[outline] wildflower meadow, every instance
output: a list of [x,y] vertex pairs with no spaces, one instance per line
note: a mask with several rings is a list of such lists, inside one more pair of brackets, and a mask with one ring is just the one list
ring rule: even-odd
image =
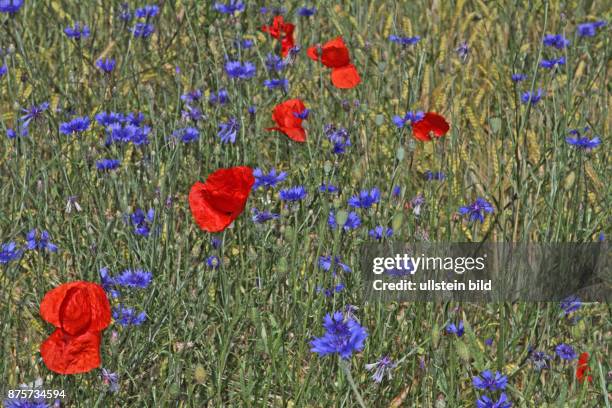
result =
[[0,0],[0,403],[5,407],[478,407],[610,407],[612,400],[610,281],[603,281],[604,302],[572,292],[552,301],[386,301],[368,296],[364,247],[389,243],[465,243],[594,244],[603,251],[609,276],[612,205],[610,138],[610,3],[602,0],[545,0],[313,1],[187,0],[134,1]]

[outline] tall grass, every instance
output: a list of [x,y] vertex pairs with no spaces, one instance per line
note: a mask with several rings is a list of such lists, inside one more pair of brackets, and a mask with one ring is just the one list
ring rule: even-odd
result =
[[[311,354],[309,341],[323,332],[320,323],[325,314],[352,304],[369,334],[364,351],[350,359],[350,371],[367,406],[466,407],[476,404],[470,377],[489,367],[509,375],[509,396],[517,407],[609,406],[610,308],[604,304],[583,305],[576,319],[564,318],[557,304],[492,304],[374,303],[362,297],[358,246],[371,239],[367,231],[377,225],[395,227],[394,241],[588,242],[610,232],[611,207],[609,135],[610,44],[607,27],[596,38],[577,38],[576,23],[611,17],[604,1],[547,2],[543,0],[494,2],[473,0],[418,2],[314,2],[319,12],[309,19],[295,15],[296,5],[287,3],[287,19],[297,24],[297,41],[303,48],[287,75],[290,83],[288,94],[263,88],[265,58],[276,44],[259,30],[272,19],[253,2],[235,19],[218,14],[208,2],[162,1],[155,33],[148,41],[133,38],[119,19],[120,1],[72,2],[29,0],[14,18],[0,15],[0,48],[13,51],[5,58],[9,73],[0,80],[0,242],[22,241],[31,228],[47,229],[60,250],[57,254],[26,253],[20,261],[1,266],[0,391],[42,377],[47,389],[66,389],[65,406],[83,407],[140,406],[356,406],[357,402],[337,360]],[[120,392],[110,394],[101,382],[99,370],[76,376],[53,375],[43,364],[37,347],[52,331],[37,314],[41,297],[56,285],[73,280],[98,281],[101,266],[117,272],[130,267],[153,271],[154,283],[146,292],[130,294],[128,302],[149,315],[145,325],[126,329],[115,324],[103,334],[102,366],[120,375]],[[274,190],[253,192],[245,213],[220,236],[224,243],[217,251],[190,217],[187,194],[191,185],[218,168],[238,165],[284,170],[290,174],[282,186],[305,185],[309,196],[297,207],[285,208]],[[72,113],[81,116],[107,111],[143,112],[152,131],[149,146],[104,145],[104,130],[98,124],[76,138],[59,134],[58,127]],[[343,35],[364,82],[351,91],[332,88],[328,70],[306,58],[305,47]],[[175,143],[169,136],[182,124],[180,95],[193,89],[216,90],[227,87],[231,103],[219,108],[200,103],[208,119],[199,123],[201,138],[194,144]],[[281,134],[268,131],[272,106],[290,97],[300,97],[310,109],[307,144],[297,145]],[[418,109],[440,112],[451,122],[451,132],[434,143],[422,144],[394,126],[390,117]],[[561,341],[591,354],[592,384],[576,383],[573,364],[553,363],[551,369],[537,372],[527,358],[532,347],[552,354]],[[326,225],[330,209],[347,210],[346,200],[363,189],[377,186],[384,193],[380,205],[360,213],[363,226],[345,234]],[[316,266],[320,255],[339,255],[355,272],[341,277],[347,289],[328,298],[316,290],[339,282]],[[30,137],[7,139],[4,130],[17,126],[21,108],[47,101],[52,105],[42,118],[30,126]],[[154,208],[158,233],[147,238],[135,235],[124,217],[136,208]],[[569,130],[589,125],[603,140],[601,147],[589,153],[577,151],[564,142]],[[496,212],[481,225],[457,218],[457,209],[480,196],[492,202]],[[224,55],[257,63],[257,79],[234,82],[223,73]],[[352,145],[344,156],[334,156],[322,129],[330,122],[349,129]],[[385,355],[402,361],[390,379],[377,386],[363,367]],[[216,135],[218,124],[233,115],[242,126],[236,144],[222,145]],[[258,226],[249,219],[252,206],[281,212],[280,221]],[[79,42],[66,38],[62,29],[76,20],[89,24],[92,34]],[[545,33],[564,33],[572,45],[561,52],[541,45]],[[95,160],[105,157],[123,159],[121,169],[108,175],[96,171]],[[541,59],[564,54],[568,62],[556,74],[538,67]],[[390,34],[422,35],[419,44],[405,49],[386,40]],[[117,69],[108,77],[99,72],[94,62],[103,55],[117,59]],[[545,95],[536,106],[520,104],[521,93],[542,88]],[[445,335],[445,324],[462,320],[467,325],[464,337]],[[319,194],[318,185],[328,181],[342,188],[339,196]],[[446,173],[444,182],[426,182],[420,174],[429,169]],[[419,192],[426,200],[418,217],[407,204]],[[238,50],[231,43],[238,37],[254,39],[255,48]],[[203,260],[216,253],[222,261],[218,270],[210,270]],[[454,50],[465,40],[470,50],[464,62]],[[83,211],[65,211],[70,196],[75,196]],[[515,85],[509,77],[518,71],[528,75],[528,80]],[[394,185],[403,187],[399,199],[390,197]],[[246,112],[253,104],[258,110],[253,117]]]

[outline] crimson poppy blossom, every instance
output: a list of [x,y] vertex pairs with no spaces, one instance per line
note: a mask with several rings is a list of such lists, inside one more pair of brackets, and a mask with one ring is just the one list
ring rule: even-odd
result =
[[199,228],[208,232],[220,232],[229,226],[244,210],[255,179],[251,168],[246,166],[239,166],[230,168],[220,169],[209,175],[205,182],[195,182],[191,188],[189,195],[189,202],[192,215]]
[[587,374],[591,369],[588,364],[589,360],[589,353],[583,352],[580,356],[578,362],[576,372],[576,377],[579,383],[583,383],[585,379],[589,382],[592,382],[592,376]]
[[299,99],[291,99],[277,105],[273,110],[272,117],[278,126],[265,129],[269,131],[274,130],[280,131],[296,142],[306,142],[306,132],[302,126],[302,122],[308,111],[303,102]]
[[262,26],[262,31],[270,34],[275,39],[281,40],[281,53],[282,57],[286,57],[288,54],[290,49],[294,47],[295,45],[293,34],[296,25],[289,23],[285,23],[282,15],[279,15],[274,18],[272,25],[266,26],[267,25]]
[[315,46],[307,48],[307,53],[308,57],[315,61],[320,62],[327,67],[332,68],[331,77],[332,84],[338,88],[347,89],[354,88],[362,81],[356,68],[351,62],[349,52],[341,36],[324,44],[320,50]]
[[110,324],[111,316],[110,305],[104,290],[99,284],[81,281],[63,284],[47,292],[40,304],[40,313],[43,319],[54,325],[56,329],[40,346],[41,355],[45,364],[50,370],[62,374],[73,374],[87,372],[100,366],[101,362],[100,353],[101,332]]
[[427,142],[432,140],[431,133],[432,133],[437,137],[442,137],[450,130],[450,126],[443,116],[433,112],[427,112],[421,120],[412,123],[412,130],[415,138],[421,141]]

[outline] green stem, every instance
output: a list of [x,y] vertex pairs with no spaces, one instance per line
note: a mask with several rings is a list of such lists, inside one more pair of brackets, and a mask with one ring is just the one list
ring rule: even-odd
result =
[[344,360],[339,356],[339,363],[341,367],[344,372],[349,383],[360,407],[367,408],[359,392],[351,374],[350,369],[348,362]]

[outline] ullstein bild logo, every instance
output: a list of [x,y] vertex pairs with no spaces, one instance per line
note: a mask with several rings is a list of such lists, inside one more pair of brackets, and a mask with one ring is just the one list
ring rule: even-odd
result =
[[476,302],[515,301],[559,301],[570,295],[578,295],[585,301],[609,301],[611,297],[610,251],[604,243],[569,244],[440,243],[411,243],[366,244],[362,248],[361,270],[365,286],[366,297],[391,301],[435,301],[458,300]]

